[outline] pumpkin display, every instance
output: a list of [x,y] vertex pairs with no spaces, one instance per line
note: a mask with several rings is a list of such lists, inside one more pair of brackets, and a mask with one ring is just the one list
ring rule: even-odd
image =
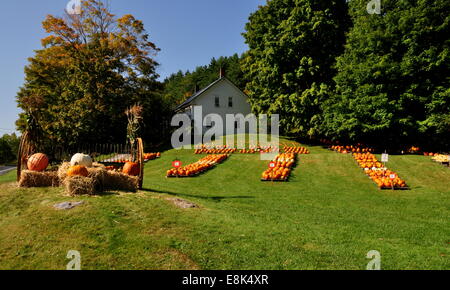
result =
[[374,152],[374,149],[372,148],[366,147],[361,144],[356,144],[358,145],[349,145],[345,146],[337,145],[331,146],[330,149],[335,151],[339,153],[345,154],[350,153],[367,153]]
[[224,154],[228,154],[228,155],[236,153],[245,154],[254,154],[262,152],[265,153],[279,152],[279,147],[269,146],[251,145],[247,148],[238,150],[237,148],[233,148],[227,145],[208,145],[202,144],[197,146],[196,144],[194,154],[213,154],[217,155]]
[[360,166],[361,168],[366,169],[384,168],[383,164],[377,160],[376,156],[371,153],[354,153],[353,156],[354,158]]
[[122,172],[128,175],[133,176],[139,176],[140,172],[140,167],[138,163],[132,162],[126,162],[124,166]]
[[287,153],[306,154],[310,154],[309,150],[303,147],[284,147],[284,151]]
[[180,168],[174,168],[167,171],[167,177],[193,177],[203,172],[212,168],[216,165],[219,164],[228,158],[229,156],[225,154],[218,155],[209,155],[203,158],[196,162]]
[[71,166],[81,165],[82,166],[88,167],[92,167],[93,162],[92,158],[88,155],[80,153],[76,153],[72,158],[70,164],[71,162]]
[[377,184],[380,189],[407,189],[407,185],[405,181],[400,178],[396,173],[392,171],[387,169],[382,163],[377,160],[376,156],[371,153],[367,152],[368,153],[354,153],[353,156],[354,158],[360,166],[369,177],[373,181]]
[[41,153],[38,153],[33,155],[28,159],[27,164],[28,170],[33,171],[41,172],[45,170],[48,166],[49,164],[49,160],[47,156],[45,154]]
[[67,176],[71,177],[76,176],[88,177],[89,173],[86,167],[82,165],[74,165],[76,166],[71,166],[67,172]]
[[435,154],[433,158],[432,156],[432,160],[436,162],[443,163],[449,163],[450,161],[450,157],[449,155],[437,154],[436,156]]
[[[300,154],[302,153],[283,153],[277,155],[271,162],[268,170],[264,171],[262,175],[262,181],[287,181],[290,175],[295,164],[295,154]],[[298,150],[293,150],[295,152]],[[304,155],[308,153],[303,153]]]
[[144,153],[144,160],[147,161],[156,159],[161,157],[161,153]]

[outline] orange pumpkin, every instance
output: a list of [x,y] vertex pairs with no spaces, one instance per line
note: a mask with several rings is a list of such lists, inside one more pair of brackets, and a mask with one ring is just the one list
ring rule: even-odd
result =
[[39,153],[33,155],[28,159],[27,164],[28,169],[32,171],[36,171],[40,172],[45,170],[48,167],[49,161],[48,157],[45,154]]
[[131,162],[127,162],[124,166],[123,169],[123,173],[124,173],[131,176],[139,176],[140,172],[140,168],[138,163]]
[[90,174],[89,173],[86,167],[81,165],[77,165],[75,166],[71,166],[68,171],[67,174],[67,176],[71,177],[74,176],[79,176],[86,177]]

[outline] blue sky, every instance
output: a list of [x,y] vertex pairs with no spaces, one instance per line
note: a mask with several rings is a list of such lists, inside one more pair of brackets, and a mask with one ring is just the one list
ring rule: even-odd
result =
[[[208,64],[212,57],[227,56],[246,51],[247,47],[241,34],[244,30],[249,15],[261,5],[265,4],[266,0],[110,0],[112,10],[115,15],[131,14],[143,21],[151,39],[161,50],[156,58],[161,65],[158,70],[162,79],[179,70],[191,70],[200,65]],[[40,48],[40,39],[46,37],[41,24],[47,14],[62,15],[65,7],[69,0],[8,0],[2,2],[2,17],[0,17],[0,36],[2,40],[0,46],[0,135],[13,132],[15,128],[14,124],[19,112],[15,100],[16,94],[24,79],[23,70],[28,58],[34,55],[34,50]]]

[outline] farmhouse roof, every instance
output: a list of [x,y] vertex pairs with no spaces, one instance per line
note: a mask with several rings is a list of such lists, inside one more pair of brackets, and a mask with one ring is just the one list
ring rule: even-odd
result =
[[190,97],[184,102],[180,105],[175,108],[175,111],[178,111],[190,106],[192,102],[211,88],[220,82],[224,80],[225,80],[232,84],[237,89],[242,92],[236,85],[223,75],[220,78],[213,82],[209,85],[201,90],[194,94]]

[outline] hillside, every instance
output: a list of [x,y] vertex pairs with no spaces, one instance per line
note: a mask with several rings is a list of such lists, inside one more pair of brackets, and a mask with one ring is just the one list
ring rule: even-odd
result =
[[[122,194],[112,193],[98,197],[72,198],[63,196],[62,189],[19,189],[13,184],[14,172],[0,178],[0,269],[65,269],[67,251],[75,249],[81,252],[83,269],[365,269],[369,260],[365,257],[370,250],[377,250],[382,254],[382,269],[448,269],[450,265],[450,230],[448,226],[450,204],[449,169],[434,163],[426,156],[391,156],[388,167],[398,172],[412,188],[408,191],[382,191],[362,173],[350,155],[339,154],[320,147],[309,147],[311,155],[301,155],[289,183],[260,182],[261,173],[267,168],[267,161],[260,161],[258,155],[235,154],[216,168],[196,178],[180,179],[166,179],[165,174],[174,159],[179,159],[186,164],[202,158],[191,150],[163,152],[161,159],[149,162],[146,167],[144,190],[136,194]],[[87,204],[67,212],[55,211],[52,207],[56,202],[84,200]],[[174,206],[167,197],[177,197],[196,203],[200,207],[195,209],[181,209]]]

